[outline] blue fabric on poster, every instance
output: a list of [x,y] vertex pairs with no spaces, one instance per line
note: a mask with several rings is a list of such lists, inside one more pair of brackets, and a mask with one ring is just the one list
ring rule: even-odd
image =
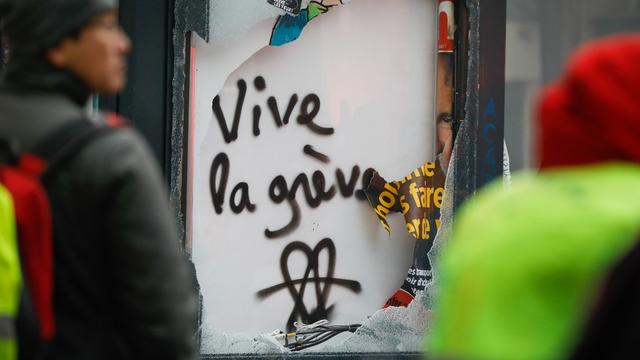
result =
[[285,15],[278,18],[274,27],[271,38],[270,45],[275,46],[279,46],[295,40],[299,37],[305,27],[308,23],[308,9],[303,9],[297,16]]

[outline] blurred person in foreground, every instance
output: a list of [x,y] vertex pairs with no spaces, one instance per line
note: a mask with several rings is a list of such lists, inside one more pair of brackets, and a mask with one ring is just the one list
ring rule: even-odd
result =
[[[195,357],[193,332],[196,319],[196,297],[190,270],[180,248],[159,169],[146,144],[135,130],[123,127],[92,138],[80,150],[58,166],[45,185],[52,209],[53,227],[53,309],[55,324],[55,336],[47,344],[28,344],[28,329],[18,327],[19,358],[60,359],[188,359]],[[32,150],[45,139],[74,121],[86,121],[105,128],[106,115],[90,115],[86,106],[92,93],[112,95],[123,89],[126,79],[126,57],[132,44],[118,25],[117,0],[0,0],[0,31],[8,42],[10,53],[7,65],[0,81],[0,135],[16,141],[22,151]]]
[[468,201],[459,214],[449,246],[442,254],[439,279],[440,295],[434,310],[436,321],[427,343],[428,354],[435,359],[497,359],[640,358],[640,200],[640,34],[628,34],[596,41],[581,48],[571,60],[565,75],[542,94],[538,120],[540,136],[539,149],[541,164],[539,174],[523,174],[516,178],[510,188],[503,189],[500,181]]

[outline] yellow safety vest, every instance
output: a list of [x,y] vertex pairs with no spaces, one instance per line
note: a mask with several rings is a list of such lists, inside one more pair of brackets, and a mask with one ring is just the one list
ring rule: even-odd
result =
[[0,359],[14,360],[17,359],[17,351],[15,325],[16,316],[18,312],[21,282],[21,278],[19,256],[17,244],[15,224],[15,217],[12,197],[5,187],[0,184]]

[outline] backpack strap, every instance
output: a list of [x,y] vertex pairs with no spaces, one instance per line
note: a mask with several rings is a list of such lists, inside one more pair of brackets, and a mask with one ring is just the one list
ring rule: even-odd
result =
[[[99,126],[85,119],[75,120],[62,126],[44,138],[33,150],[31,154],[43,160],[44,164],[37,165],[34,169],[44,182],[61,166],[75,156],[88,144],[107,133],[114,131],[115,127],[111,126]],[[21,156],[21,166],[25,167],[24,161],[28,162],[37,160],[31,160],[28,153]]]

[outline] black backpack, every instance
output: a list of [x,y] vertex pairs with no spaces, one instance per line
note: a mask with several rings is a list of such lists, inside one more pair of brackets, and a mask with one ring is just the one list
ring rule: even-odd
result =
[[23,283],[16,325],[19,359],[35,359],[55,336],[55,321],[53,307],[53,223],[51,209],[45,183],[56,174],[57,170],[76,156],[88,144],[125,123],[115,115],[111,115],[106,118],[108,126],[98,126],[86,119],[72,121],[55,130],[30,151],[22,151],[12,139],[0,138],[0,181],[9,191],[13,198]]

